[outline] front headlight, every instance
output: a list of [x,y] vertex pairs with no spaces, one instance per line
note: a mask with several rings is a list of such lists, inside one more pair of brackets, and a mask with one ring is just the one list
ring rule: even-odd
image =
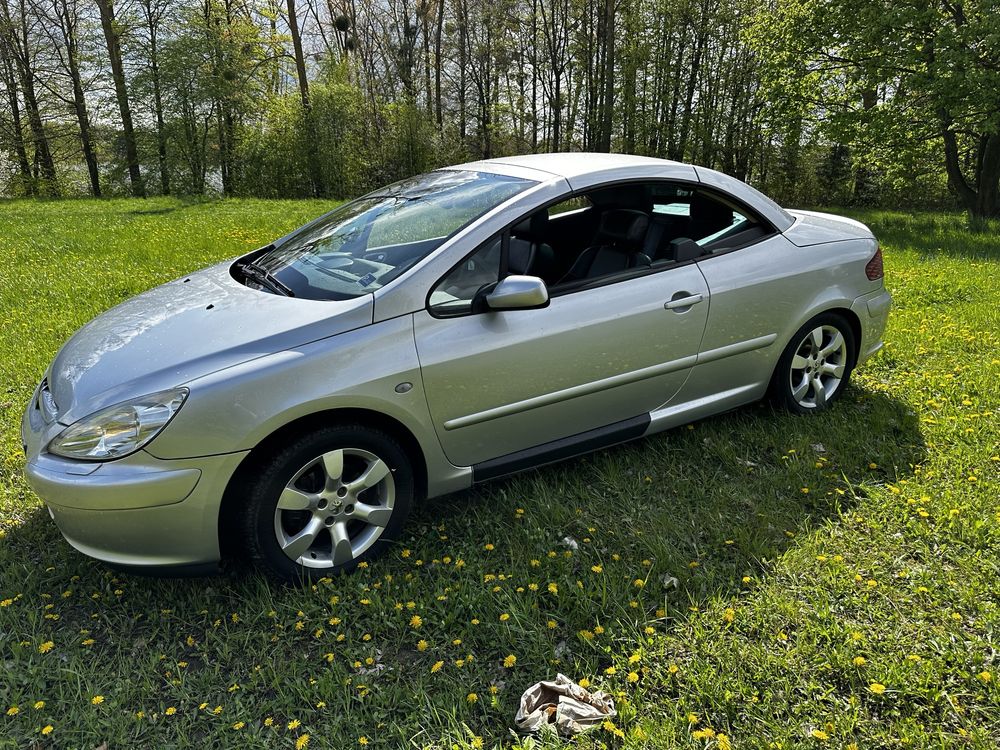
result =
[[177,388],[144,396],[100,410],[67,427],[49,443],[48,452],[65,457],[86,460],[106,460],[120,458],[139,450],[156,436],[168,423],[184,402],[188,394],[187,388]]

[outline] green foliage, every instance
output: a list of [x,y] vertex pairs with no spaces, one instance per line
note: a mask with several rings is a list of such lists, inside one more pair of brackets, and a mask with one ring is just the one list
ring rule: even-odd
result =
[[[990,344],[1000,323],[1000,232],[969,234],[955,214],[861,213],[881,239],[895,301],[884,352],[862,368],[837,408],[809,419],[752,406],[652,438],[430,502],[416,512],[408,535],[387,560],[306,590],[275,588],[236,566],[217,579],[155,581],[115,573],[69,548],[23,480],[18,424],[23,406],[61,342],[93,315],[154,284],[255,247],[330,207],[329,202],[151,200],[8,202],[0,225],[9,248],[0,293],[0,551],[0,747],[292,747],[308,733],[311,747],[420,747],[445,749],[506,746],[518,695],[528,684],[560,671],[612,692],[621,714],[615,722],[572,744],[582,748],[793,748],[994,747],[1000,719],[997,654],[1000,549],[999,358]],[[560,741],[524,739],[520,750],[567,747]]]

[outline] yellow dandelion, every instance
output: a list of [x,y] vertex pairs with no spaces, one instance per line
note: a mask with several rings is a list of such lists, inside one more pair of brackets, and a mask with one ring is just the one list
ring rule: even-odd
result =
[[549,593],[554,595],[558,594],[558,588],[557,584],[553,582],[548,584],[547,589]]
[[101,704],[105,702],[105,699],[103,695],[96,695],[91,698],[91,703],[96,706]]
[[8,708],[6,712],[6,716],[16,716],[20,711],[19,707],[15,705]]
[[467,695],[466,699],[468,703],[473,704],[478,701],[478,694],[472,692]]
[[45,701],[39,700],[34,703],[33,708],[36,710],[40,710],[44,708],[46,704]]
[[870,684],[868,689],[873,693],[877,695],[881,695],[885,692],[886,688],[882,683],[874,682]]
[[816,739],[821,741],[825,741],[829,739],[829,735],[822,730],[818,729],[813,729],[810,733],[812,737]]
[[499,617],[499,621],[501,622],[505,622],[509,620],[511,616],[507,613],[502,613]]
[[517,659],[515,655],[510,654],[504,658],[503,662],[503,666],[509,669],[514,667],[516,663]]
[[721,733],[717,735],[717,742],[719,750],[731,750],[731,744],[727,735]]
[[591,566],[591,571],[598,574],[603,572],[603,566],[599,564]]
[[48,724],[41,729],[40,732],[43,736],[47,736],[54,731],[54,727],[50,724]]
[[431,673],[435,673],[441,670],[444,665],[444,662],[439,660],[440,661],[435,662],[431,669]]
[[626,678],[629,683],[634,683],[638,682],[639,678],[638,673],[634,671],[630,671]]
[[422,652],[426,650],[429,645],[427,641],[422,639],[417,642],[417,650]]
[[236,721],[232,726],[233,729],[237,731],[242,730],[245,726],[245,722],[241,721]]
[[472,740],[471,744],[474,749],[479,750],[484,747],[484,742],[481,736],[475,736]]
[[977,676],[980,681],[984,683],[989,683],[992,679],[992,674],[988,671],[981,671]]
[[358,738],[358,743],[363,746],[364,746],[369,744],[369,740],[366,736],[362,736]]
[[177,713],[177,709],[175,707],[171,706],[172,707],[168,707],[165,711],[165,715],[169,716],[173,716]]
[[292,719],[294,720],[289,721],[287,725],[287,729],[292,730],[297,729],[301,724],[300,720],[296,719]]
[[861,656],[855,656],[852,661],[854,665],[858,667],[863,666],[866,662],[865,657]]
[[297,739],[295,744],[296,750],[302,750],[309,744],[310,736],[309,734],[301,734]]
[[724,622],[729,623],[733,623],[735,616],[735,610],[732,608],[727,608],[724,612],[722,618]]
[[416,629],[420,628],[422,624],[422,618],[418,615],[414,614],[411,618],[409,623],[411,628]]

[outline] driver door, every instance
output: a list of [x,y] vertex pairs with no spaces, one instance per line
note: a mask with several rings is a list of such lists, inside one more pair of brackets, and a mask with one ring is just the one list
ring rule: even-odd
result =
[[[496,237],[460,264],[432,289],[428,308],[414,315],[414,335],[430,412],[445,454],[455,465],[468,466],[640,416],[669,402],[686,380],[696,359],[707,320],[709,289],[696,263],[653,271],[637,277],[608,280],[600,286],[554,296],[547,307],[539,309],[473,312],[471,301],[484,282],[500,278]],[[701,298],[687,307],[669,306],[672,300]]]

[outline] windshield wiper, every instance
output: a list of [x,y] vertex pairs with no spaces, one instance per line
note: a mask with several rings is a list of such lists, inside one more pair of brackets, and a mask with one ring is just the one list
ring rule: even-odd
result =
[[241,268],[245,277],[252,280],[278,294],[289,297],[295,297],[294,293],[291,288],[286,285],[270,272],[266,269],[252,262],[243,263]]

